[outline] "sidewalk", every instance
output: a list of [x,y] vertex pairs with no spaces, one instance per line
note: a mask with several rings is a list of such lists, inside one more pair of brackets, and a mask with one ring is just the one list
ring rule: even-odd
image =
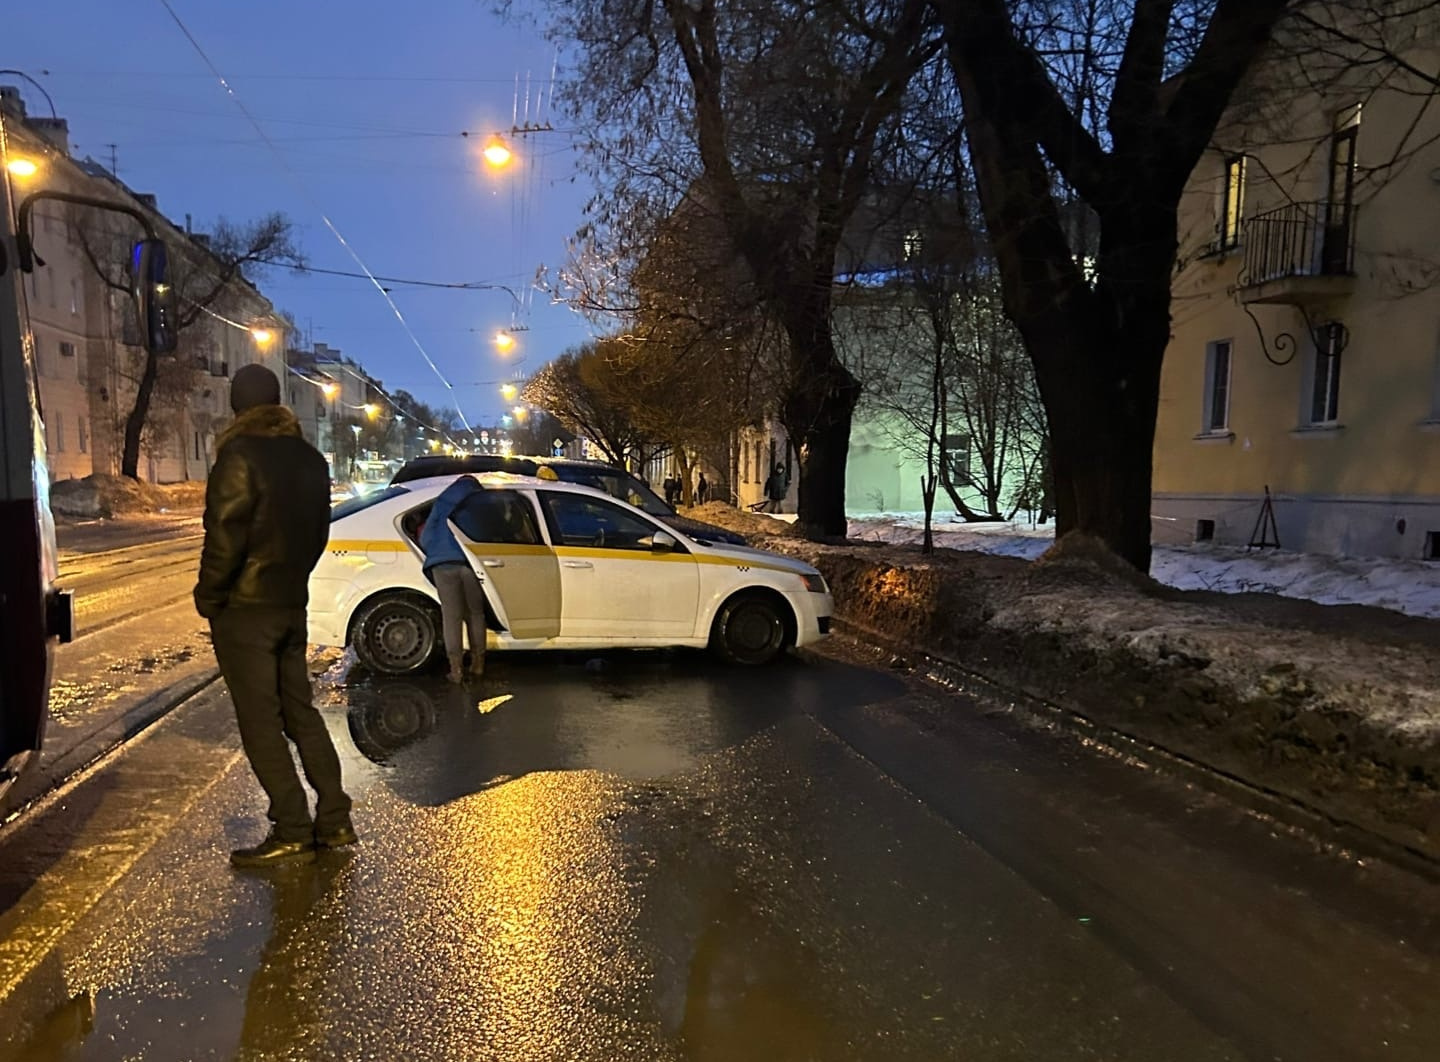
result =
[[712,504],[694,515],[746,533],[763,545],[816,563],[830,583],[840,618],[898,653],[927,655],[1015,693],[1058,707],[1084,725],[1098,725],[1338,822],[1359,828],[1382,844],[1440,863],[1440,622],[1372,607],[1324,605],[1270,594],[1177,590],[1142,576],[1097,546],[1068,540],[1062,555],[1037,561],[943,548],[928,556],[915,547],[873,542],[829,547],[799,539],[790,526]]

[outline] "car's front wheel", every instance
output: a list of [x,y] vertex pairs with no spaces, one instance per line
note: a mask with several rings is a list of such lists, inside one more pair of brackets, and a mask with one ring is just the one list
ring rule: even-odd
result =
[[417,596],[404,595],[379,598],[363,606],[353,625],[352,643],[360,661],[373,672],[388,675],[402,675],[417,671],[425,666],[436,652],[439,640],[439,612],[435,606]]
[[780,603],[764,594],[746,593],[727,601],[716,615],[711,634],[710,647],[726,660],[740,665],[757,666],[770,662],[784,650],[787,640],[786,618]]

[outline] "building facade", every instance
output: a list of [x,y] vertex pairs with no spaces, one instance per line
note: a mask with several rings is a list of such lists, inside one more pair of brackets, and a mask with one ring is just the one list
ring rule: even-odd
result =
[[1206,540],[1235,544],[1275,538],[1260,521],[1268,487],[1280,545],[1289,549],[1350,555],[1440,559],[1440,138],[1440,117],[1429,104],[1433,87],[1418,93],[1400,77],[1374,81],[1376,67],[1358,66],[1317,89],[1281,69],[1245,88],[1191,180],[1182,203],[1180,247],[1154,454],[1154,540],[1158,543]]
[[[40,263],[25,279],[26,304],[36,347],[39,393],[52,478],[62,480],[120,472],[126,422],[133,407],[145,361],[129,295],[113,286],[124,278],[129,238],[139,234],[138,227],[118,216],[51,200],[39,200],[33,211],[32,236]],[[182,331],[179,351],[163,359],[140,447],[138,477],[158,484],[205,478],[212,462],[214,438],[229,420],[228,377],[245,364],[261,363],[284,375],[284,328],[269,300],[242,277],[235,276],[201,306],[180,290],[179,316],[193,319]],[[194,277],[197,291],[221,269],[204,236],[174,224],[160,212],[153,196],[135,192],[93,160],[72,158],[65,120],[29,117],[18,90],[0,86],[9,155],[33,161],[36,172],[16,179],[20,198],[41,190],[83,195],[130,208],[144,215],[170,250],[173,275]]]

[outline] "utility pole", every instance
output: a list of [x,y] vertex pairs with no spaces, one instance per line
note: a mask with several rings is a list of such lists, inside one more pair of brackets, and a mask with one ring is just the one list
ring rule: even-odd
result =
[[101,145],[109,149],[110,161],[110,169],[113,177],[118,180],[118,161],[117,157],[118,145],[114,143],[109,143]]

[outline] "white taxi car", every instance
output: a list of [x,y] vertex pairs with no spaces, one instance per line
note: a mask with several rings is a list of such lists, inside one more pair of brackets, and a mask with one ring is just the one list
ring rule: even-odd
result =
[[[449,522],[483,584],[488,606],[489,649],[569,649],[635,647],[710,647],[732,662],[761,665],[789,648],[812,644],[828,634],[833,600],[819,571],[802,561],[745,546],[711,542],[686,535],[600,490],[562,482],[495,473],[472,476],[482,488],[458,507]],[[419,533],[435,499],[456,477],[411,481],[341,504],[333,510],[328,547],[310,578],[309,632],[312,644],[354,647],[361,661],[378,673],[397,675],[420,670],[441,648],[438,594],[423,572]]]

